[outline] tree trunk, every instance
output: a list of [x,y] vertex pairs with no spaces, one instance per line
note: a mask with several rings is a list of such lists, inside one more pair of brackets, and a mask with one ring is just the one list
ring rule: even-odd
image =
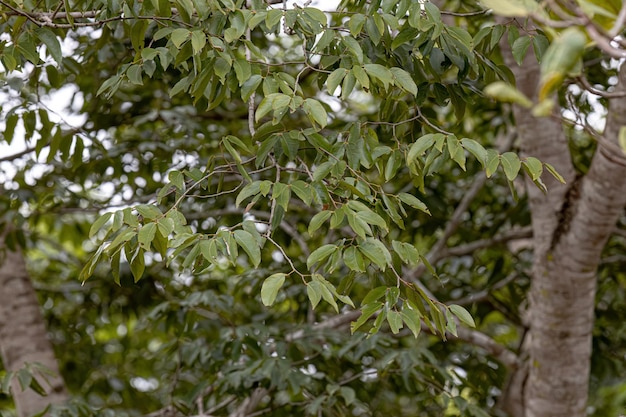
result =
[[[527,317],[528,335],[521,356],[527,358],[527,366],[516,372],[504,397],[504,407],[513,417],[582,417],[586,415],[596,283],[596,272],[602,250],[626,203],[626,158],[616,144],[620,126],[626,125],[626,99],[612,99],[604,139],[600,142],[589,171],[583,178],[576,180],[568,145],[560,123],[550,118],[534,119],[529,110],[514,106],[514,113],[522,153],[552,164],[567,181],[566,185],[557,184],[547,176],[542,177],[548,186],[548,193],[544,195],[530,182],[527,187],[534,233],[534,259]],[[505,50],[506,62],[515,74],[518,89],[534,98],[540,69],[532,52],[519,67]],[[620,74],[620,90],[626,91],[626,68],[622,67]],[[526,371],[527,377],[519,377]]]
[[47,331],[36,295],[26,270],[25,260],[21,252],[11,251],[5,247],[0,247],[2,251],[0,261],[0,328],[0,350],[5,368],[9,371],[16,371],[22,368],[25,363],[32,363],[36,362],[53,372],[52,376],[46,375],[45,380],[41,377],[36,378],[48,395],[44,397],[29,388],[23,391],[20,387],[17,379],[13,379],[12,390],[18,417],[27,417],[51,404],[60,403],[66,400],[67,396],[63,380],[60,376],[57,362],[51,345],[47,337]]

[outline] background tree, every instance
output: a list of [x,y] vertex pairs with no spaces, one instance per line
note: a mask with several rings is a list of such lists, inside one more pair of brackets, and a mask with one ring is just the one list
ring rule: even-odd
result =
[[[23,130],[29,149],[2,159],[12,162],[13,176],[4,176],[5,225],[17,228],[13,243],[25,246],[65,382],[76,399],[51,411],[68,415],[294,415],[486,415],[507,412],[514,416],[607,415],[624,407],[624,386],[619,384],[623,355],[623,193],[622,86],[618,59],[624,54],[619,43],[626,13],[620,2],[550,2],[540,9],[535,2],[491,2],[346,1],[326,14],[310,6],[258,1],[92,2],[34,4],[1,0],[3,16],[0,60],[4,67],[4,139],[9,143]],[[59,89],[72,94],[70,110],[49,102]],[[608,107],[604,134],[586,120],[602,119]],[[65,121],[72,111],[84,119],[79,123]],[[16,374],[6,373],[3,392]]]

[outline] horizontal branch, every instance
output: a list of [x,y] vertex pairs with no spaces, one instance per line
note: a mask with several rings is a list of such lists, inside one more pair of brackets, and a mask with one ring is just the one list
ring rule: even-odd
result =
[[21,151],[14,154],[3,157],[0,157],[0,162],[11,161],[12,161],[28,154],[35,151],[35,147],[29,147]]
[[499,289],[504,287],[517,278],[518,278],[518,274],[516,272],[512,272],[503,279],[499,281],[491,287],[476,293],[474,293],[462,298],[454,300],[450,300],[449,304],[465,305],[472,304],[476,302],[482,301],[488,298],[492,292]]
[[531,238],[533,235],[532,226],[526,226],[524,227],[510,230],[486,239],[482,239],[458,246],[449,248],[442,250],[437,258],[432,262],[436,262],[447,257],[454,256],[461,256],[471,254],[476,251],[482,249],[513,240],[520,239]]

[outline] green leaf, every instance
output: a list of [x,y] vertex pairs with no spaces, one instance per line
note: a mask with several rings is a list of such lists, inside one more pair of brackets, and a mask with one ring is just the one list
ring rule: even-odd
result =
[[367,305],[375,302],[381,299],[386,294],[388,287],[386,286],[379,286],[369,291],[363,299],[362,302],[363,305]]
[[304,100],[302,107],[304,111],[312,122],[318,124],[322,129],[327,125],[328,121],[328,116],[326,111],[324,107],[318,100],[308,98]]
[[[135,207],[134,208],[144,219],[149,220],[153,220],[159,218],[163,216],[163,214],[160,209],[153,205],[146,204],[142,204]],[[128,224],[132,226],[134,224]]]
[[546,162],[543,163],[543,164],[546,169],[560,182],[564,184],[565,183],[566,183],[565,179],[560,175],[552,165]]
[[484,168],[486,165],[487,156],[487,152],[485,148],[481,144],[476,141],[472,139],[467,138],[463,138],[461,141],[461,145],[467,150],[475,156]]
[[351,333],[353,334],[357,330],[373,315],[377,312],[380,311],[383,306],[383,303],[373,303],[367,304],[362,306],[360,310],[361,314],[357,320],[351,323]]
[[58,64],[62,64],[63,57],[60,43],[57,37],[50,29],[43,27],[36,30],[37,35],[46,46],[49,53]]
[[194,30],[191,34],[191,39],[192,49],[195,55],[202,51],[206,44],[207,40],[206,34],[201,30]]
[[145,264],[144,249],[138,248],[130,262],[130,266],[131,272],[134,278],[135,283],[139,281],[143,275],[145,268]]
[[336,291],[333,285],[329,282],[322,276],[318,274],[313,274],[313,281],[321,284],[319,287],[323,299],[333,307],[336,312],[338,312],[338,306],[335,300]]
[[516,39],[512,47],[512,54],[514,58],[518,65],[522,65],[522,62],[530,45],[532,40],[530,36],[524,36]]
[[504,170],[506,176],[509,181],[513,181],[517,176],[521,167],[521,163],[516,153],[510,152],[506,152],[501,155],[501,164]]
[[448,135],[446,139],[448,147],[448,151],[453,161],[455,161],[465,172],[465,163],[466,159],[464,149],[461,145],[460,142],[455,135]]
[[350,30],[350,34],[355,37],[360,34],[362,30],[366,20],[366,16],[357,12],[356,14],[352,15],[348,23],[348,29]]
[[333,95],[338,86],[339,86],[345,77],[349,72],[349,70],[342,68],[337,68],[329,75],[326,82],[327,86],[328,94]]
[[262,301],[265,306],[271,306],[275,301],[279,290],[283,285],[285,281],[286,274],[282,273],[275,273],[264,280],[261,290],[261,297]]
[[90,239],[108,222],[111,217],[113,213],[111,212],[107,212],[100,216],[92,225],[89,232],[89,237]]
[[400,330],[403,326],[402,318],[400,313],[394,310],[389,310],[387,313],[387,320],[389,324],[391,330],[393,334],[398,334]]
[[[248,101],[252,95],[257,89],[260,85],[263,80],[260,74],[253,74],[245,81],[241,87],[241,97],[243,101]],[[235,65],[235,70],[237,70],[237,65]]]
[[252,234],[247,231],[243,230],[234,230],[234,236],[237,243],[245,251],[255,268],[259,266],[261,259],[261,255],[259,246]]
[[171,37],[170,38],[172,42],[177,49],[181,49],[183,43],[185,43],[190,38],[190,34],[191,32],[187,29],[181,28],[177,28],[171,33]]
[[363,61],[363,52],[357,40],[352,37],[344,36],[341,41],[351,54],[357,59],[357,63],[361,64]]
[[312,281],[307,284],[307,295],[311,303],[313,309],[315,309],[320,301],[322,296],[321,283],[317,281]]
[[157,230],[157,226],[156,223],[148,223],[141,228],[138,233],[138,240],[140,247],[146,250],[150,250],[150,245],[154,238]]
[[307,259],[307,268],[310,270],[312,266],[325,260],[332,254],[339,249],[338,246],[331,244],[327,244],[318,248],[311,253]]
[[393,75],[394,81],[394,85],[408,92],[413,95],[417,95],[418,89],[416,83],[408,72],[400,68],[393,67],[389,69]]
[[130,82],[135,85],[143,85],[142,68],[140,65],[137,65],[133,64],[127,69],[126,74]]
[[380,267],[383,272],[389,264],[390,266],[392,262],[391,255],[388,250],[383,243],[376,239],[371,237],[367,237],[365,241],[359,244],[358,247],[359,251],[369,259],[375,264]]
[[543,172],[543,166],[541,162],[537,158],[531,157],[527,157],[522,163],[526,171],[533,181],[539,180]]
[[360,272],[365,272],[366,269],[364,260],[361,254],[357,249],[357,248],[353,246],[349,246],[344,250],[343,254],[343,258],[345,265],[353,271]]
[[7,143],[9,146],[13,140],[15,128],[17,124],[19,117],[17,114],[13,113],[6,118],[3,138]]
[[404,322],[411,331],[416,339],[421,331],[421,316],[418,311],[413,309],[408,306],[405,306],[400,313],[401,316]]
[[495,14],[508,17],[524,17],[528,16],[538,8],[538,4],[532,0],[480,0],[480,2],[488,8],[492,9]]
[[487,152],[486,165],[486,169],[485,167],[487,177],[491,177],[498,167],[500,163],[500,156],[495,150],[491,149],[490,148]]
[[327,220],[332,215],[332,211],[326,210],[320,212],[315,215],[311,219],[309,223],[308,231],[309,235],[313,235],[314,232]]
[[423,155],[425,151],[433,146],[435,142],[439,137],[445,136],[439,133],[437,134],[427,134],[421,137],[415,142],[412,144],[407,155],[407,164],[413,163],[418,157]]
[[509,102],[521,105],[522,107],[529,108],[533,105],[532,101],[521,92],[509,84],[503,81],[497,81],[485,87],[484,91],[486,95],[494,98],[499,101],[505,102]]
[[290,184],[291,189],[307,206],[311,206],[314,196],[313,194],[314,192],[310,185],[301,180],[297,180]]
[[425,213],[430,214],[430,213],[427,207],[423,202],[413,195],[408,193],[403,192],[398,195],[400,200],[404,203]]
[[395,252],[399,255],[401,260],[405,263],[412,265],[417,265],[420,260],[420,255],[417,249],[412,245],[408,243],[392,240],[392,246]]
[[261,181],[255,181],[249,184],[248,184],[241,190],[237,196],[235,203],[237,207],[245,200],[250,197],[259,194],[261,190]]
[[379,64],[365,64],[363,67],[366,72],[369,76],[377,79],[383,83],[385,89],[388,89],[388,86],[393,83],[393,74],[388,68],[383,66]]
[[579,73],[581,69],[582,54],[584,54],[587,41],[585,33],[576,27],[569,27],[556,38],[548,48],[542,58],[538,97],[540,102],[545,99],[559,88],[566,76],[570,75],[570,73]]
[[470,314],[466,309],[461,306],[452,304],[447,307],[460,321],[469,326],[474,328],[475,324],[474,320]]

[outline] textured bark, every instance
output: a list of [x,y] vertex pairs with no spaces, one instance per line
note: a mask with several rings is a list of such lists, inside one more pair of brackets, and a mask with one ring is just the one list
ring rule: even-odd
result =
[[58,365],[51,345],[47,337],[47,331],[36,295],[27,273],[24,257],[21,252],[15,252],[2,247],[0,262],[0,324],[0,350],[5,368],[11,371],[19,370],[27,363],[37,362],[53,372],[55,376],[46,376],[46,380],[40,377],[36,378],[49,395],[44,397],[29,389],[22,391],[15,378],[12,387],[13,396],[19,417],[29,416],[36,412],[40,411],[50,404],[60,403],[67,399],[64,383],[59,374]]
[[[544,195],[531,184],[527,186],[534,233],[534,260],[526,323],[529,329],[522,356],[527,358],[527,366],[514,373],[505,396],[503,406],[513,417],[584,417],[587,403],[597,268],[602,250],[626,202],[626,159],[620,149],[600,142],[589,171],[582,179],[576,180],[567,143],[560,124],[549,118],[536,119],[525,109],[514,107],[514,113],[522,153],[552,164],[567,180],[565,187],[544,176],[549,192]],[[518,88],[529,96],[535,97],[539,68],[532,53],[520,67],[507,55],[507,64],[515,74]],[[620,97],[611,102],[605,137],[607,142],[616,144],[620,126],[626,125],[626,101]],[[625,91],[626,71],[620,73],[620,88]]]

